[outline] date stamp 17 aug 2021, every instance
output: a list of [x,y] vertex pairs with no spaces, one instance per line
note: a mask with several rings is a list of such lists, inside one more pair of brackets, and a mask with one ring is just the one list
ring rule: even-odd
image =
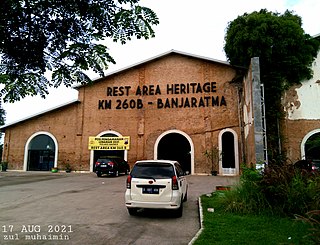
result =
[[20,226],[8,224],[6,225],[1,225],[1,231],[0,235],[1,235],[0,240],[7,241],[21,240],[32,241],[44,241],[49,240],[47,241],[53,240],[58,241],[71,240],[71,234],[73,233],[73,229],[71,225],[54,225],[50,224],[46,225],[30,224],[20,225]]

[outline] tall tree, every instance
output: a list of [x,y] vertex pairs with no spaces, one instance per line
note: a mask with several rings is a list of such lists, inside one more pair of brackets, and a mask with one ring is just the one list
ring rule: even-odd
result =
[[281,105],[281,95],[288,87],[294,84],[298,84],[304,79],[310,79],[313,75],[311,67],[313,61],[317,54],[319,47],[319,42],[303,31],[302,26],[302,21],[300,17],[287,10],[284,14],[274,13],[263,9],[258,12],[246,13],[229,23],[226,32],[224,49],[231,64],[235,65],[248,66],[252,57],[260,57],[260,70],[261,80],[265,88],[265,97],[269,159],[274,159],[281,154],[279,144],[278,126],[283,116],[283,111]]
[[[83,71],[92,70],[102,76],[109,63],[116,63],[108,51],[107,46],[102,44],[102,40],[111,39],[115,42],[119,41],[123,44],[134,37],[147,39],[154,36],[153,26],[159,23],[157,15],[151,9],[139,5],[139,0],[0,0],[0,84],[4,84],[0,94],[5,100],[12,102],[29,95],[40,94],[43,98],[48,92],[48,87],[52,86],[57,87],[61,84],[69,86],[75,82],[86,83],[92,81]],[[52,79],[47,79],[49,73]]]

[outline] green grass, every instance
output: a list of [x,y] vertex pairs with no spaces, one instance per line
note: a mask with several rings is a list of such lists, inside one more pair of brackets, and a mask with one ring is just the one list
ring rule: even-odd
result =
[[[288,218],[284,218],[268,215],[252,215],[238,214],[225,212],[219,203],[219,198],[223,198],[224,192],[218,191],[213,194],[212,197],[202,196],[201,199],[203,211],[203,222],[204,228],[201,234],[195,242],[194,245],[219,244],[217,245],[223,244],[227,245],[234,244],[255,244],[259,245],[264,244],[268,245],[277,244],[285,245],[283,244],[314,244],[308,236],[309,230],[309,226],[303,222]],[[208,208],[215,208],[213,213],[207,211]]]

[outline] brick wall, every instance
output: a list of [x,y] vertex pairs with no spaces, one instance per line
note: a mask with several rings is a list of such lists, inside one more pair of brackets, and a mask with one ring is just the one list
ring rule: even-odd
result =
[[[39,131],[47,131],[56,137],[59,146],[58,165],[68,161],[77,169],[90,170],[90,152],[88,148],[88,136],[95,136],[105,131],[115,131],[122,135],[131,137],[131,147],[128,153],[128,160],[131,165],[138,159],[152,159],[154,155],[154,144],[160,135],[169,130],[178,130],[184,132],[191,138],[194,145],[194,153],[195,173],[210,173],[210,166],[203,154],[207,148],[218,145],[218,136],[221,129],[230,128],[236,131],[240,142],[239,113],[237,88],[230,82],[236,75],[235,70],[230,66],[220,63],[173,53],[160,58],[108,76],[89,85],[78,87],[80,103],[70,105],[59,110],[52,111],[18,124],[13,125],[5,129],[5,148],[3,158],[9,162],[9,167],[22,170],[24,158],[24,148],[29,137]],[[170,88],[176,84],[183,84],[198,83],[202,86],[206,82],[216,82],[215,92],[181,93],[182,86],[177,87],[181,91],[174,93]],[[221,106],[199,106],[199,101],[207,96],[219,97]],[[180,108],[172,108],[172,97],[181,103],[182,98],[197,101],[196,106],[184,106]],[[145,85],[148,90],[137,94],[138,85],[141,90]],[[168,98],[167,108],[160,108],[160,103],[164,107]],[[143,103],[143,108],[139,108],[139,101]],[[108,86],[113,92],[108,94]],[[221,102],[222,95],[226,102]],[[120,87],[125,87],[122,91]]]

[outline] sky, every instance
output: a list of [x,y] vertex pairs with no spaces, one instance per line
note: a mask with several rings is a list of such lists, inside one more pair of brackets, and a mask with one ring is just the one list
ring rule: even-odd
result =
[[[141,0],[139,4],[150,8],[155,11],[159,18],[160,24],[154,27],[156,37],[146,40],[142,39],[138,40],[133,40],[124,45],[117,43],[113,43],[111,39],[105,41],[111,55],[116,61],[117,65],[111,65],[106,73],[118,70],[174,49],[179,51],[224,61],[226,61],[226,57],[223,50],[225,33],[228,23],[245,13],[250,13],[262,9],[266,9],[270,11],[282,13],[287,9],[302,17],[303,25],[302,27],[306,33],[312,36],[320,34],[320,26],[317,22],[320,8],[320,0],[314,0],[226,0],[222,1],[210,0]],[[51,89],[49,94],[45,100],[38,96],[25,98],[18,102],[1,104],[6,112],[6,124],[13,123],[41,112],[76,99],[78,94],[75,89],[61,87],[57,89]],[[99,78],[94,74],[90,74],[92,79]]]

